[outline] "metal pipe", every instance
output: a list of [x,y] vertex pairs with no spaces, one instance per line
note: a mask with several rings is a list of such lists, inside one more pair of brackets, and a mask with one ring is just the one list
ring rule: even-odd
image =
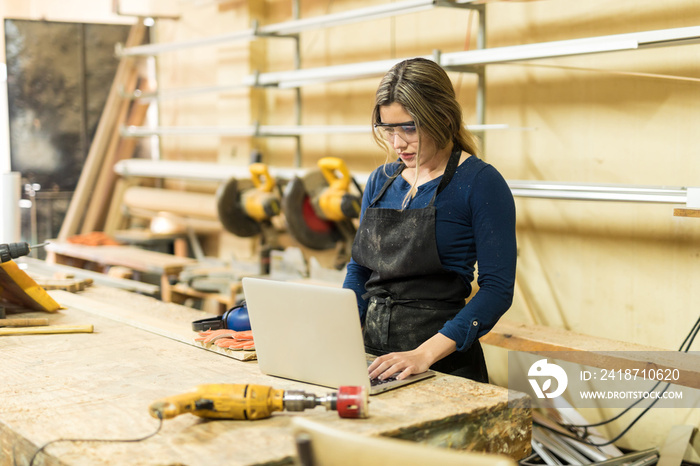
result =
[[[687,44],[700,42],[700,26],[661,30],[542,43],[492,48],[459,52],[445,53],[440,54],[440,65],[448,69],[467,71],[472,71],[475,66],[527,60],[619,51]],[[382,75],[395,64],[404,59],[390,59],[377,61],[325,67],[259,74],[255,79],[248,77],[244,79],[245,83],[289,88],[313,83],[374,77]],[[427,55],[422,58],[433,59],[432,55]]]
[[[687,204],[688,190],[696,188],[653,186],[585,184],[581,183],[563,183],[513,180],[507,182],[515,197],[597,201],[654,203]],[[224,181],[230,178],[250,178],[249,167],[197,162],[153,161],[142,159],[126,159],[115,164],[115,172],[122,176],[188,179],[207,181]],[[294,168],[270,168],[271,176],[288,179],[304,173],[304,169]],[[369,174],[358,173],[353,175],[359,183],[365,182]]]
[[603,201],[659,203],[687,204],[687,188],[681,187],[659,187],[649,186],[588,184],[578,183],[579,184],[536,181],[524,181],[515,180],[507,182],[514,196],[519,197],[576,200]]
[[[297,126],[293,125],[287,126],[257,125],[237,127],[204,126],[178,127],[154,127],[122,126],[121,131],[122,137],[146,137],[156,135],[211,135],[253,137],[294,137],[306,135],[341,134],[369,134],[373,129],[368,125],[306,125]],[[492,124],[490,125],[468,125],[469,130],[473,132],[480,132],[494,130],[513,129],[506,124]],[[528,128],[520,128],[527,130]]]
[[117,49],[117,56],[146,56],[188,48],[212,45],[241,40],[249,40],[262,36],[277,36],[282,37],[308,30],[335,26],[417,12],[430,9],[436,6],[460,6],[476,0],[441,1],[431,0],[407,0],[402,2],[390,3],[335,13],[311,18],[297,19],[285,22],[252,28],[237,32],[216,36],[172,43],[154,44]]

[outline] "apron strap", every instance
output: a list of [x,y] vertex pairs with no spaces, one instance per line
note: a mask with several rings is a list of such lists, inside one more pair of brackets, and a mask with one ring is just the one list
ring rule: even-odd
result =
[[430,203],[432,206],[434,202],[438,194],[439,194],[444,190],[451,180],[456,172],[459,162],[461,155],[462,149],[455,141],[454,146],[441,180]]
[[427,309],[433,309],[450,310],[463,307],[464,304],[460,302],[452,302],[441,300],[409,299],[399,299],[393,298],[389,292],[380,288],[369,291],[362,295],[363,300],[372,299],[378,303],[383,304],[390,308],[395,304],[404,305],[408,305],[412,307]]
[[[449,183],[453,177],[459,164],[462,149],[455,141],[454,146],[441,180],[433,196],[429,205],[433,205],[437,195],[441,193]],[[404,163],[401,162],[395,173],[390,176],[381,189],[369,205],[371,207],[382,197],[387,189],[406,167]]]
[[373,206],[383,195],[388,188],[391,184],[402,172],[406,168],[405,163],[401,162],[394,174],[392,174],[382,187],[380,191],[372,201],[369,205],[369,207]]

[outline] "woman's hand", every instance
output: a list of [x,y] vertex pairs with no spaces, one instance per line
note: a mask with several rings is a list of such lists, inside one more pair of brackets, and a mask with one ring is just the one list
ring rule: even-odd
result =
[[368,368],[370,379],[378,378],[383,380],[399,372],[397,379],[401,380],[413,374],[418,374],[427,371],[432,364],[450,354],[456,350],[456,343],[447,337],[439,333],[432,337],[415,349],[410,351],[390,353],[376,358]]

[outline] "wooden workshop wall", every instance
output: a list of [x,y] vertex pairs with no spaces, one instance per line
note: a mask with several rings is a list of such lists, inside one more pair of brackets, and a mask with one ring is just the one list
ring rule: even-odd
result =
[[[514,129],[486,133],[482,157],[497,167],[507,179],[646,185],[700,186],[700,143],[692,130],[698,127],[700,45],[683,46],[556,59],[487,67],[487,123],[507,123]],[[517,292],[509,319],[570,329],[577,332],[673,350],[677,349],[696,318],[700,304],[700,219],[673,217],[671,205],[517,199],[519,256]],[[489,2],[487,6],[488,46],[493,47],[696,25],[700,7],[695,0],[633,0],[605,1],[544,0],[525,2]],[[477,16],[461,10],[438,9],[432,11],[301,33],[301,66],[305,68],[429,54],[436,48],[446,53],[475,47]],[[236,83],[250,73],[293,69],[293,40],[272,39],[195,48],[158,56],[159,84],[163,89]],[[159,102],[161,126],[201,126],[296,123],[294,90],[250,90],[246,89]],[[291,19],[291,0],[177,1],[179,20],[158,20],[154,33],[158,42],[178,41],[221,34],[247,28],[254,18],[265,24]],[[259,150],[268,164],[287,167],[294,164],[294,142],[286,139],[258,139],[211,136],[162,137],[163,158],[247,165],[252,150]],[[303,124],[368,124],[377,78],[303,87],[301,117]],[[345,158],[353,172],[368,172],[385,158],[366,135],[307,136],[302,139],[302,166],[313,166],[320,157],[331,155]],[[699,415],[684,409],[651,411],[622,441],[623,446],[641,448],[661,442],[672,424],[700,424]],[[300,0],[302,18],[377,4],[369,0]],[[450,73],[465,111],[465,122],[475,123],[475,79],[470,74]],[[58,14],[49,0],[0,3],[4,16]],[[506,353],[489,347],[487,351],[493,381],[507,386]],[[112,1],[61,2],[61,11],[73,11],[76,21],[99,5],[107,12]],[[618,433],[635,415],[630,414],[610,426],[610,436]],[[592,421],[615,414],[618,410],[583,413]],[[252,247],[223,234],[227,248]]]
[[[496,166],[507,179],[663,186],[700,186],[700,143],[692,130],[699,125],[697,107],[700,98],[700,45],[683,46],[556,59],[487,67],[487,123],[508,123],[513,129],[486,133],[482,157]],[[700,269],[700,220],[672,216],[672,205],[527,199],[517,198],[519,263],[516,297],[508,319],[570,329],[577,332],[672,350],[676,350],[698,316]],[[696,25],[700,7],[694,0],[653,1],[623,0],[618,2],[550,0],[527,2],[491,2],[487,5],[488,45],[492,47],[561,40]],[[447,53],[476,47],[477,17],[467,11],[439,10],[302,33],[300,43],[302,68],[430,54],[435,48]],[[377,78],[303,87],[302,124],[368,124]],[[385,159],[367,136],[304,136],[302,166],[311,166],[326,154],[344,158],[354,171],[369,171]],[[700,424],[699,414],[684,409],[651,411],[620,444],[637,449],[662,442],[672,424]],[[289,90],[270,90],[257,101],[267,124],[294,124],[294,92]],[[293,69],[293,45],[290,39],[266,40],[264,71]],[[451,73],[468,123],[475,123],[475,78],[469,74]],[[376,4],[370,1],[301,1],[302,18]],[[267,162],[290,167],[295,150],[292,141],[276,139],[259,143]],[[289,0],[268,0],[260,23],[275,23],[292,17]],[[487,348],[493,381],[507,386],[507,352]],[[608,434],[613,437],[633,419],[633,413],[610,425]],[[614,415],[618,410],[585,411],[592,422]]]
[[[663,186],[698,186],[700,182],[700,143],[694,135],[700,118],[696,110],[700,97],[700,45],[683,46],[536,61],[526,64],[492,66],[488,68],[488,121],[533,129],[529,131],[490,132],[486,138],[486,156],[509,179]],[[673,217],[673,205],[525,199],[517,199],[519,255],[517,295],[510,317],[526,322],[566,328],[582,333],[673,350],[677,350],[698,316],[700,289],[695,285],[700,279],[700,219]],[[693,1],[676,0],[664,2],[627,0],[615,2],[544,1],[525,3],[493,3],[488,6],[489,46],[493,47],[697,25],[700,4]],[[700,425],[698,411],[653,409],[620,443],[637,449],[661,443],[673,424]],[[611,437],[621,431],[641,410],[614,422],[608,431]],[[599,413],[584,413],[592,420],[611,417],[620,410],[606,410]],[[492,350],[492,360],[506,362],[505,355]],[[691,349],[698,351],[700,345],[697,341]]]

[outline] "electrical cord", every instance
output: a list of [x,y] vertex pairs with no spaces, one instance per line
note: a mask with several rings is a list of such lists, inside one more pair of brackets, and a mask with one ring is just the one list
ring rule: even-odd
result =
[[[647,407],[619,434],[611,440],[604,443],[597,444],[586,440],[589,435],[587,428],[601,426],[609,423],[619,418],[644,399],[642,398],[633,403],[615,416],[607,420],[591,424],[573,424],[556,422],[558,425],[572,432],[576,428],[580,428],[584,429],[583,435],[566,435],[557,430],[534,421],[533,424],[564,436],[581,442],[591,446],[600,447],[610,445],[624,436],[640,419],[662,398],[658,397]],[[688,352],[700,330],[700,317],[699,317],[683,341],[678,350],[680,352]],[[650,389],[646,393],[654,392],[661,382],[659,381]],[[661,396],[672,385],[668,382],[665,387],[660,393]]]
[[41,446],[34,454],[29,462],[29,466],[33,466],[35,460],[39,453],[46,449],[49,445],[60,442],[92,442],[115,443],[132,443],[144,441],[158,434],[162,428],[163,422],[162,416],[159,412],[158,417],[159,423],[155,431],[145,436],[137,438],[131,439],[78,439],[62,438],[50,441]]

